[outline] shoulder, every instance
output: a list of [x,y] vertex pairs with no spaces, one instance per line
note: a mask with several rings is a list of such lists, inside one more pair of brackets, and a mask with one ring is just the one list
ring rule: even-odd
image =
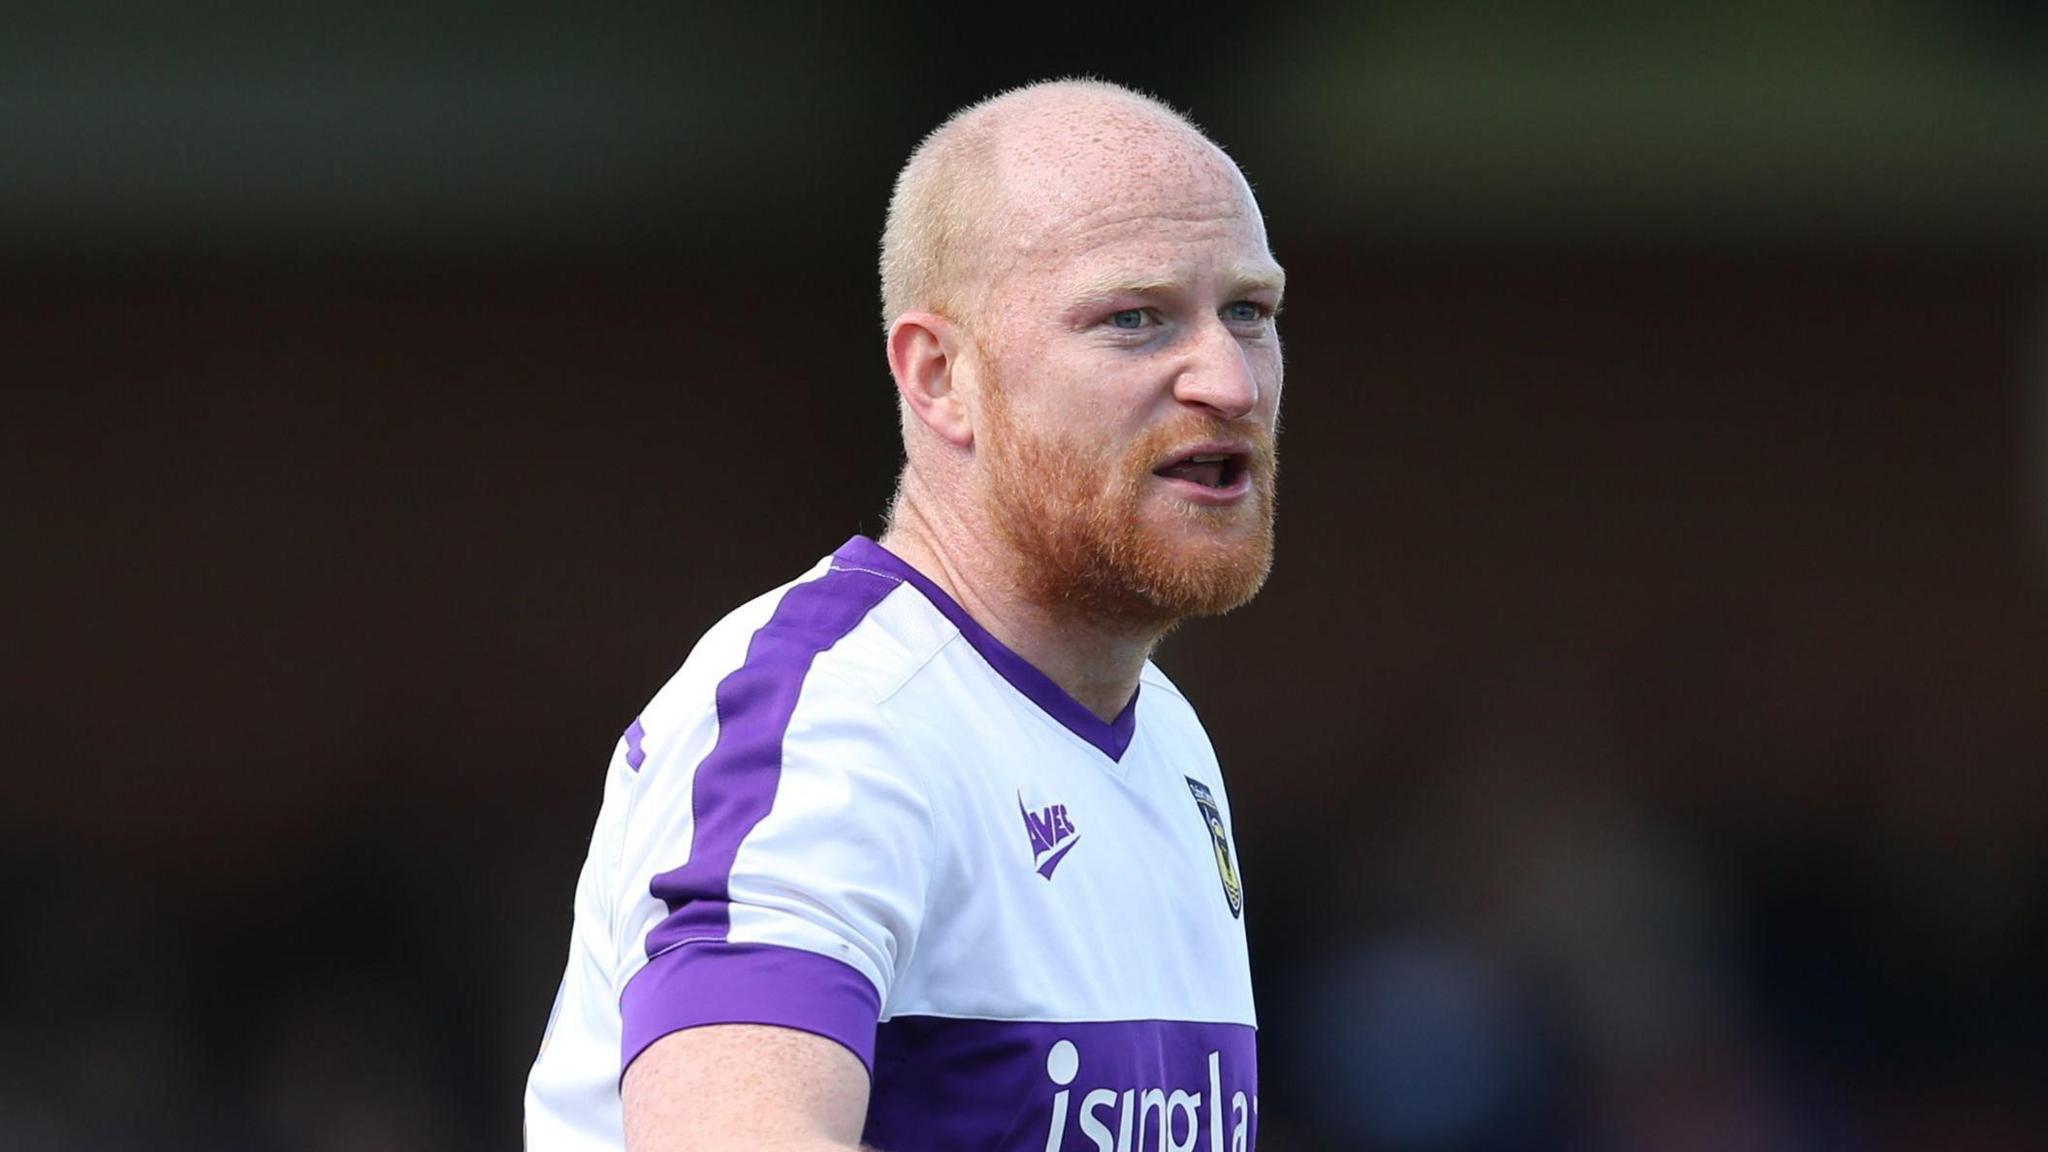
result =
[[652,726],[661,722],[687,719],[692,714],[709,707],[718,682],[745,663],[753,634],[770,620],[781,600],[792,588],[812,578],[823,569],[822,563],[796,579],[760,594],[726,614],[701,635],[677,670],[654,694],[642,710],[641,721]]
[[924,666],[956,631],[925,603],[918,591],[893,574],[847,564],[835,556],[826,558],[798,577],[735,608],[705,632],[676,673],[651,698],[636,721],[651,744],[663,734],[742,728],[786,737],[812,730],[826,717],[860,718]]

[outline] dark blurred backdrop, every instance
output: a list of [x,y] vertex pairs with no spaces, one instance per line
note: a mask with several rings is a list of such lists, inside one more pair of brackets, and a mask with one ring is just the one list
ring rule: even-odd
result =
[[1089,72],[1156,91],[1213,131],[1251,175],[1291,278],[1280,566],[1256,605],[1172,638],[1159,658],[1203,710],[1231,779],[1262,1007],[1266,1149],[2007,1149],[2047,1147],[2048,802],[2048,8],[2024,1],[1807,0],[1709,5],[1394,3],[1287,7],[1011,9],[225,3],[194,11],[127,1],[8,7],[0,36],[0,456],[8,660],[0,846],[0,1141],[8,1149],[479,1149],[517,1146],[520,1093],[565,954],[573,886],[615,737],[713,619],[860,531],[875,532],[899,462],[872,267],[891,176],[920,135],[961,103],[1040,76]]

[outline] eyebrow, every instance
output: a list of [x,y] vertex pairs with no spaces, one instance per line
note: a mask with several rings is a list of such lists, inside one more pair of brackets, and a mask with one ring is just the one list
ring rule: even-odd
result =
[[1089,279],[1077,286],[1073,294],[1075,299],[1094,300],[1120,296],[1137,296],[1163,294],[1176,290],[1181,286],[1179,281],[1171,278],[1157,278],[1117,273]]
[[1286,278],[1285,270],[1276,263],[1250,267],[1236,267],[1230,270],[1229,280],[1232,286],[1232,295],[1252,292],[1269,291],[1277,295],[1284,293]]
[[[1096,300],[1118,296],[1138,296],[1167,294],[1184,288],[1183,282],[1174,278],[1114,273],[1083,282],[1075,291],[1075,299]],[[1225,272],[1224,280],[1229,286],[1230,296],[1264,291],[1279,294],[1284,292],[1286,274],[1277,264],[1264,265],[1232,267]]]

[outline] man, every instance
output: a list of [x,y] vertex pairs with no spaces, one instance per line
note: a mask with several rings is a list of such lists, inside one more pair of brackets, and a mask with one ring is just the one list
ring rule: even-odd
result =
[[1252,597],[1270,568],[1281,353],[1273,321],[1283,287],[1251,192],[1233,163],[1178,114],[1107,83],[1055,82],[1016,90],[960,112],[923,142],[897,181],[881,257],[889,365],[899,392],[906,466],[883,540],[853,539],[802,577],[738,610],[710,631],[621,740],[578,895],[569,969],[526,1095],[530,1150],[960,1150],[1240,1152],[1255,1146],[1257,1101],[1253,1017],[1229,808],[1212,749],[1187,703],[1147,656],[1181,619],[1227,611]]

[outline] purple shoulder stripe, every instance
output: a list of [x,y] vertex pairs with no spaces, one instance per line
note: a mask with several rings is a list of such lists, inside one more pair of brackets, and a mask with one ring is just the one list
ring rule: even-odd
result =
[[[884,574],[838,567],[786,591],[767,622],[753,634],[741,666],[722,680],[714,693],[719,727],[713,748],[697,767],[692,786],[693,835],[690,856],[682,867],[653,876],[648,889],[669,911],[646,938],[649,961],[621,993],[621,1073],[650,1043],[673,1031],[711,1023],[765,1023],[801,1029],[833,1038],[869,1063],[879,1006],[877,992],[864,975],[837,960],[791,948],[730,944],[730,873],[741,844],[773,808],[782,767],[782,743],[813,660],[853,630],[901,581]],[[637,720],[628,734],[629,757],[638,752],[643,733]]]
[[796,585],[784,594],[767,623],[754,633],[741,666],[722,680],[714,695],[719,727],[713,748],[696,769],[692,795],[693,833],[690,855],[683,867],[653,876],[648,890],[669,908],[668,916],[649,933],[645,947],[650,958],[687,941],[726,939],[730,928],[728,880],[739,846],[773,807],[781,773],[783,740],[813,660],[854,629],[901,582],[881,574],[835,566],[817,579]]

